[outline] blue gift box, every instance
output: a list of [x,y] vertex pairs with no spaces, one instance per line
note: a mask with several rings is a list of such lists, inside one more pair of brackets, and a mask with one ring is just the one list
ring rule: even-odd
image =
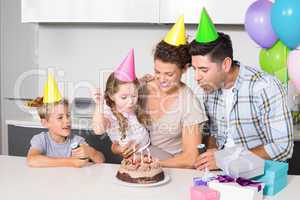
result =
[[265,183],[264,191],[264,195],[268,195],[272,196],[278,193],[279,192],[287,185],[288,181],[288,163],[275,161],[266,160],[265,162],[264,175],[260,176],[254,178],[254,180]]

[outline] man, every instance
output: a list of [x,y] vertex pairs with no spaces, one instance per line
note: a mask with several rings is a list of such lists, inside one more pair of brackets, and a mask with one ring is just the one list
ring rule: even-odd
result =
[[203,100],[204,104],[209,120],[206,127],[208,131],[208,148],[207,152],[200,155],[195,162],[195,168],[202,170],[208,167],[208,169],[217,169],[214,156],[214,152],[220,149],[237,145],[241,145],[262,158],[283,161],[291,157],[293,150],[293,128],[291,115],[288,108],[286,92],[279,81],[274,77],[258,70],[245,66],[238,62],[233,60],[233,52],[231,40],[229,36],[223,33],[218,33],[215,29],[204,8],[201,15],[201,19],[196,37],[190,44],[190,53],[192,57],[192,65],[195,71],[195,78],[199,85],[205,92]]

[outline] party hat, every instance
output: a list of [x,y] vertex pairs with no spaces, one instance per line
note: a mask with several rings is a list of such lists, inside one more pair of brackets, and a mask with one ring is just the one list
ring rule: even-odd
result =
[[135,80],[136,78],[135,71],[134,54],[134,49],[132,48],[127,56],[114,72],[114,76],[119,80],[125,82],[131,82]]
[[43,99],[43,103],[52,103],[60,101],[62,98],[60,93],[56,82],[54,78],[51,74],[48,74],[48,79],[45,85],[44,86],[44,92]]
[[185,30],[184,21],[184,16],[180,16],[180,17],[167,34],[164,39],[165,42],[171,45],[175,46],[179,46],[185,44],[186,44]]
[[214,25],[205,8],[203,8],[201,14],[201,18],[198,27],[195,40],[200,43],[207,43],[215,41],[219,36]]

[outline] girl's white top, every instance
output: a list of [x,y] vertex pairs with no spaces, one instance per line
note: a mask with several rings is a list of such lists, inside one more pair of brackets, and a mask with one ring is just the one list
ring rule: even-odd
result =
[[130,141],[134,141],[138,146],[139,150],[147,148],[150,144],[150,137],[148,132],[144,126],[140,123],[139,122],[135,114],[123,113],[121,114],[128,119],[128,128],[125,139],[122,139],[122,135],[119,129],[119,123],[117,119],[111,110],[111,108],[105,104],[104,105],[104,117],[109,119],[111,124],[111,125],[109,129],[107,129],[108,136],[110,137],[111,141],[117,141],[122,146],[126,144]]

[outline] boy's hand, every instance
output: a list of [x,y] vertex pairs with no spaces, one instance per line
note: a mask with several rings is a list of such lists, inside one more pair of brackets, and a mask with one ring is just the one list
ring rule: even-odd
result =
[[100,89],[101,88],[96,88],[94,92],[93,93],[93,99],[95,102],[97,106],[98,104],[98,106],[103,104],[104,102],[104,97],[101,92]]
[[87,144],[82,144],[77,148],[72,150],[72,157],[84,159],[90,157],[88,156],[89,154],[89,145]]
[[88,159],[81,159],[73,157],[69,158],[71,159],[71,166],[76,168],[80,168],[84,166],[88,163]]

